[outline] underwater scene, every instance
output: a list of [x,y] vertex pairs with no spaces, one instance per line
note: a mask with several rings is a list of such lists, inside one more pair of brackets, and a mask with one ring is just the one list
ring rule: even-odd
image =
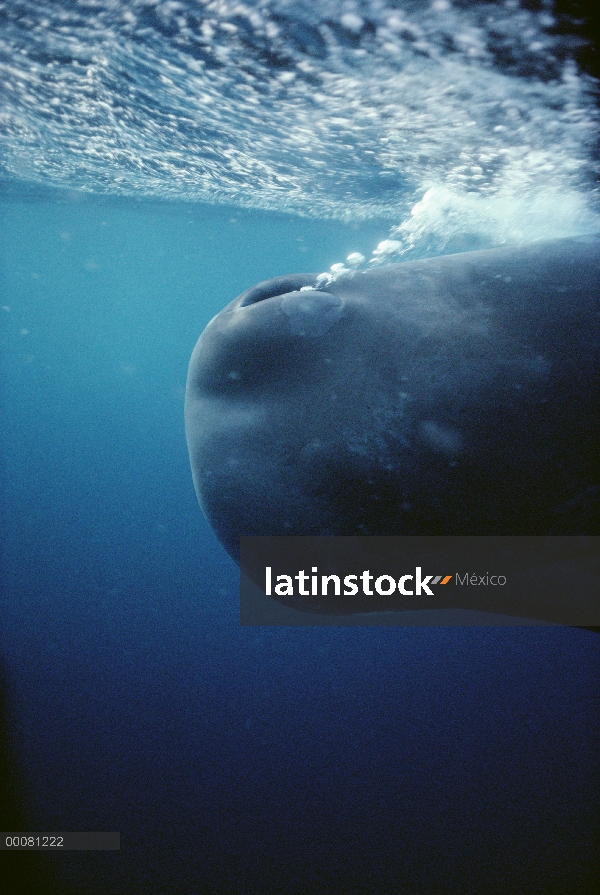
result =
[[[189,359],[202,330],[238,295],[273,277],[310,273],[327,285],[348,274],[460,253],[558,240],[592,240],[600,231],[597,12],[569,0],[248,0],[0,0],[0,274],[2,461],[2,550],[0,622],[0,826],[6,833],[120,831],[120,849],[1,855],[0,889],[10,895],[577,895],[595,894],[600,876],[600,652],[597,632],[525,619],[521,625],[240,626],[240,573],[198,505],[186,442],[184,407]],[[425,432],[444,451],[452,438],[432,427]],[[310,371],[298,368],[298,395]]]

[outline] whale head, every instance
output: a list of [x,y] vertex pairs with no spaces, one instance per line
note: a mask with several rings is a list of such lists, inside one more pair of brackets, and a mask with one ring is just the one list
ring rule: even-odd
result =
[[518,249],[482,251],[352,272],[322,287],[313,273],[271,279],[241,294],[209,323],[195,347],[190,364],[186,394],[186,431],[196,493],[207,519],[229,554],[238,560],[241,535],[516,534],[586,533],[597,507],[599,289],[598,242],[564,240]]

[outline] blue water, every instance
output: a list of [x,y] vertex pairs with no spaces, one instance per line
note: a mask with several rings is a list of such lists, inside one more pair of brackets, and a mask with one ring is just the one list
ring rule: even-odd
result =
[[297,271],[325,271],[356,251],[375,262],[598,230],[594,69],[565,3],[336,2],[309,4],[287,0],[113,3],[109,0],[0,1],[0,312],[2,349],[3,553],[0,623],[0,694],[5,700],[6,743],[0,750],[0,826],[9,831],[121,831],[121,851],[2,856],[0,883],[10,895],[563,895],[595,894],[600,871],[597,836],[600,783],[600,654],[597,634],[567,628],[240,628],[238,571],[204,521],[193,490],[183,427],[183,400],[188,358],[202,328],[228,301],[260,280]]

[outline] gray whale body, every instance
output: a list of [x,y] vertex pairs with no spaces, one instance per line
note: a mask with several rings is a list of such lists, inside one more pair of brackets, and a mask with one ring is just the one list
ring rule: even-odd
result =
[[186,433],[196,494],[210,525],[229,554],[238,561],[241,535],[507,535],[599,534],[600,489],[600,238],[583,237],[413,261],[344,275],[327,286],[316,286],[315,274],[273,278],[240,295],[208,324],[194,350],[189,367],[185,407]]

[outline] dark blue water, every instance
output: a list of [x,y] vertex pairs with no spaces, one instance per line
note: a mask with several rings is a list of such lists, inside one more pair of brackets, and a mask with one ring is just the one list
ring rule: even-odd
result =
[[202,326],[231,298],[260,279],[292,271],[325,269],[335,260],[378,240],[381,230],[234,209],[91,200],[70,196],[20,201],[14,196],[2,204],[2,282],[4,369],[4,552],[1,650],[7,697],[14,802],[11,815],[27,830],[120,830],[122,851],[5,856],[13,873],[7,891],[85,895],[198,895],[202,893],[420,893],[555,893],[581,895],[595,891],[598,863],[600,659],[596,634],[560,628],[239,628],[238,571],[212,535],[195,502],[183,430],[183,394],[188,357]]

